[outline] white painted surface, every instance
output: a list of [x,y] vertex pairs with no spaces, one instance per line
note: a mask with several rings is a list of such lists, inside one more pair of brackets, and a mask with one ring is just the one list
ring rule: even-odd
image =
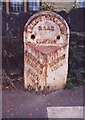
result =
[[47,110],[48,118],[83,118],[83,107],[81,106],[74,106],[76,107],[72,106],[74,107],[47,107]]
[[48,73],[47,82],[48,86],[51,86],[52,88],[52,89],[56,90],[54,89],[59,89],[64,87],[66,83],[67,75],[68,70],[67,72],[68,68],[68,63],[64,63],[63,66],[60,67],[53,72],[52,72],[50,68],[48,69]]
[[[65,20],[59,15],[53,12],[47,11],[41,11],[43,12],[39,12],[32,16],[30,18],[27,22],[24,28],[24,50],[24,74],[25,88],[31,88],[35,89],[38,88],[38,90],[44,90],[44,88],[50,88],[51,90],[55,90],[59,89],[64,88],[66,83],[68,70],[68,58],[69,40],[69,28]],[[42,47],[39,46],[42,44]],[[43,46],[44,44],[45,46],[45,47]],[[56,45],[56,49],[55,47]]]

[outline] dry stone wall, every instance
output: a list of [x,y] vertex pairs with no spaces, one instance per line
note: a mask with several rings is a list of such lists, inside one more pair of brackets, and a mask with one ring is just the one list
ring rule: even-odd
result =
[[[23,73],[23,63],[24,65],[23,58],[24,54],[23,53],[24,49],[23,42],[23,36],[24,26],[27,21],[30,17],[31,16],[37,12],[23,13],[16,14],[10,13],[9,15],[4,12],[3,11],[2,18],[2,34],[3,50],[3,69],[5,69],[6,70],[9,75],[10,73],[15,71],[15,75]],[[78,9],[74,9],[67,13],[64,11],[58,12],[58,14],[59,14],[66,20],[69,25],[71,31],[70,40],[70,45],[72,48],[75,44],[78,53],[81,54],[82,54],[83,48],[83,46],[82,48],[84,42],[85,36],[84,31],[85,33],[85,23],[84,25],[85,17],[84,19],[85,13],[85,9],[79,8]],[[81,65],[82,61],[79,61],[76,66]],[[70,55],[70,60],[72,57],[70,53]],[[16,69],[17,67],[18,71],[16,73]]]

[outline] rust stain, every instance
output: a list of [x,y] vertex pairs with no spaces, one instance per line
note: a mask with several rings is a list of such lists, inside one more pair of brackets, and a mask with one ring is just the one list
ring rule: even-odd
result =
[[[42,11],[34,15],[29,19],[24,28],[24,85],[26,89],[33,89],[37,92],[38,91],[43,91],[47,89],[48,88],[55,89],[56,87],[56,90],[63,87],[65,84],[67,73],[68,65],[67,61],[68,61],[68,49],[69,44],[67,44],[69,41],[69,29],[67,24],[63,18],[59,15],[53,12],[46,11]],[[61,76],[60,74],[61,72]]]

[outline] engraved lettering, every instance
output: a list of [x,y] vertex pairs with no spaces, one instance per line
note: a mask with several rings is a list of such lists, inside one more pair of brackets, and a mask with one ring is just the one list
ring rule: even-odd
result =
[[42,30],[42,27],[40,25],[38,29],[41,30]]
[[54,31],[54,26],[39,26],[38,29],[40,31],[45,30]]

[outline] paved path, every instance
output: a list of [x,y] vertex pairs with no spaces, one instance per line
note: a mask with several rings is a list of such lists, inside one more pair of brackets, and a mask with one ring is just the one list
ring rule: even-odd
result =
[[10,91],[8,90],[4,90],[2,96],[3,103],[2,104],[3,108],[2,109],[3,114],[3,118],[45,118],[49,117],[47,115],[47,108],[50,107],[68,106],[82,106],[83,104],[83,88],[81,87],[79,88],[75,88],[74,91],[68,89],[62,90],[48,94],[47,96],[43,95],[36,94],[33,92],[27,92],[29,91],[24,92],[23,90],[14,90]]

